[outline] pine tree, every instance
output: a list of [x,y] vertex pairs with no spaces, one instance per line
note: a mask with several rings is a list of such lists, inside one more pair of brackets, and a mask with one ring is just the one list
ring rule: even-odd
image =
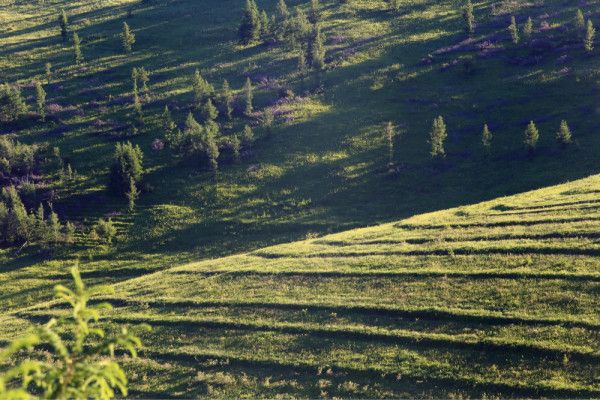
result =
[[310,6],[309,19],[309,20],[313,25],[318,23],[320,20],[320,7],[319,0],[311,0]]
[[561,147],[565,147],[572,143],[572,134],[568,125],[566,121],[562,119],[559,130],[556,135],[556,139],[559,144]]
[[37,111],[42,120],[45,121],[46,113],[46,93],[43,88],[40,82],[36,80],[35,85],[36,101],[36,105]]
[[30,231],[31,225],[29,216],[21,199],[15,187],[14,186],[10,186],[3,189],[2,192],[8,213],[6,217],[5,230],[5,241],[10,244],[21,244],[27,242],[30,238]]
[[306,71],[306,64],[305,49],[301,48],[300,48],[298,52],[297,67],[300,74],[304,74]]
[[123,48],[126,53],[130,53],[132,51],[132,47],[135,42],[135,35],[130,29],[129,25],[125,22],[123,22],[123,29],[121,35],[121,40]]
[[250,115],[252,114],[253,110],[253,87],[250,78],[247,78],[244,86],[245,104],[245,114],[249,116]]
[[225,111],[226,118],[230,121],[232,119],[233,111],[233,95],[228,81],[224,79],[222,88],[221,99],[222,104]]
[[323,43],[323,37],[319,26],[317,25],[314,29],[312,43],[310,47],[311,49],[311,62],[313,67],[317,70],[322,70],[325,65],[325,51]]
[[63,40],[67,40],[68,36],[68,18],[63,8],[60,13],[58,17],[58,21],[60,26],[61,35],[63,39]]
[[261,19],[261,36],[265,41],[271,33],[271,29],[270,22],[269,18],[265,10],[263,10],[260,15]]
[[240,43],[246,45],[258,40],[260,37],[261,30],[260,15],[258,9],[254,0],[246,0],[246,6],[244,14],[241,22],[239,28],[238,32]]
[[[400,0],[388,0],[389,9],[392,11],[398,11],[400,8]],[[343,0],[343,2],[347,2],[344,0]]]
[[81,49],[81,45],[79,36],[77,32],[73,33],[73,48],[74,60],[77,65],[81,64],[84,60],[84,58]]
[[583,32],[586,28],[586,23],[584,15],[581,9],[578,9],[576,13],[575,22],[575,29],[580,32]]
[[237,135],[235,135],[231,138],[230,143],[234,160],[237,164],[240,160],[240,150],[241,144],[239,139]]
[[430,153],[433,158],[441,158],[445,157],[445,152],[444,143],[447,137],[447,131],[446,126],[444,120],[442,116],[438,116],[434,121],[432,126],[432,130],[430,135],[430,139],[431,149]]
[[524,143],[530,154],[534,152],[538,142],[539,138],[539,132],[534,122],[531,120],[524,134]]
[[149,91],[148,87],[148,83],[150,79],[149,74],[144,67],[140,67],[136,69],[137,79],[141,84],[141,90],[143,93],[147,93]]
[[65,243],[69,244],[73,244],[75,241],[75,235],[76,229],[75,225],[70,222],[67,221],[65,225],[65,232],[64,239]]
[[246,148],[251,148],[254,143],[254,134],[252,129],[249,125],[245,125],[242,136],[242,146]]
[[132,178],[136,184],[141,181],[144,172],[143,165],[143,154],[138,145],[134,146],[129,142],[116,144],[113,164],[111,168],[110,181],[111,186],[114,192],[122,195],[126,194],[130,187],[130,181]]
[[484,125],[482,133],[482,144],[487,155],[490,153],[493,136],[493,135],[490,131],[487,124],[484,124]]
[[274,121],[274,114],[272,109],[270,108],[266,108],[263,113],[262,121],[262,125],[266,132],[269,137],[272,135],[272,129]]
[[129,188],[127,192],[126,191],[126,195],[128,202],[128,208],[129,212],[133,212],[135,209],[135,203],[138,198],[139,194],[139,193],[137,189],[135,180],[131,177],[130,176]]
[[9,122],[16,121],[22,118],[27,111],[27,106],[18,86],[13,86],[6,84],[0,86],[0,121],[5,122]]
[[166,104],[163,113],[161,117],[162,124],[162,128],[164,133],[164,136],[169,143],[171,143],[174,133],[175,133],[176,125],[173,119],[170,110]]
[[467,1],[463,10],[463,18],[465,22],[465,31],[469,34],[473,34],[475,30],[475,20],[473,10],[473,5],[471,0],[467,0]]
[[595,30],[595,29],[591,20],[588,20],[587,23],[586,32],[584,42],[584,47],[587,52],[590,53],[594,50]]
[[56,213],[52,211],[49,216],[48,222],[49,242],[55,244],[61,242],[61,224]]
[[213,104],[210,98],[209,98],[202,107],[201,112],[202,117],[205,123],[208,122],[216,120],[218,116],[218,110]]
[[290,14],[287,6],[285,0],[278,0],[277,9],[277,13],[279,20],[279,22],[282,22],[288,19]]
[[45,73],[47,84],[50,84],[52,79],[52,64],[49,62],[48,61],[45,65]]
[[510,32],[512,41],[515,45],[519,43],[519,33],[518,26],[516,22],[516,19],[513,15],[511,18],[511,22],[508,28],[509,32]]
[[217,143],[218,126],[213,122],[206,125],[206,136],[204,145],[206,154],[209,164],[211,170],[216,177],[218,170],[218,165],[219,149]]
[[388,165],[392,165],[393,164],[394,156],[394,146],[395,128],[392,122],[391,121],[386,124],[385,131],[385,135],[387,143],[388,149]]
[[533,32],[533,23],[531,17],[528,17],[528,18],[524,26],[523,27],[523,36],[525,39],[529,39],[531,36]]
[[194,95],[194,104],[196,108],[200,108],[208,98],[214,94],[214,87],[207,81],[203,78],[199,70],[196,70],[194,74],[192,84],[192,88]]
[[138,91],[137,87],[134,88],[133,97],[133,106],[135,113],[137,122],[141,124],[143,123],[144,118],[142,108],[142,104]]

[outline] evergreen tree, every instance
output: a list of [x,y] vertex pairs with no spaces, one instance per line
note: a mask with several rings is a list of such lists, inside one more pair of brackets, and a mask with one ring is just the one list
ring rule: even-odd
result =
[[261,37],[265,40],[267,39],[271,32],[270,21],[268,16],[265,10],[263,10],[260,15],[261,17]]
[[45,65],[45,72],[47,84],[50,84],[52,79],[52,64],[49,62],[48,61]]
[[114,226],[114,222],[109,218],[106,220],[101,218],[97,222],[92,229],[91,234],[92,238],[96,240],[100,240],[106,244],[111,244],[117,233],[116,227]]
[[21,244],[27,242],[30,238],[31,220],[19,195],[15,187],[13,186],[3,188],[2,192],[4,200],[4,204],[6,204],[7,214],[5,224],[5,241],[9,244]]
[[73,33],[73,48],[74,60],[77,65],[81,64],[84,60],[84,58],[81,49],[81,44],[79,36],[77,32]]
[[164,133],[164,136],[169,143],[171,143],[176,129],[176,125],[172,117],[169,109],[166,104],[163,113],[161,117],[162,124],[162,128]]
[[313,25],[318,23],[320,19],[320,7],[319,0],[311,0],[310,6],[309,19],[309,20]]
[[385,135],[387,143],[388,149],[388,165],[392,165],[393,164],[394,156],[394,146],[395,128],[392,122],[391,121],[386,124],[385,131]]
[[129,142],[124,143],[117,143],[110,175],[110,183],[114,192],[123,195],[127,193],[130,187],[131,178],[136,183],[140,182],[144,173],[143,164],[143,154],[138,145],[134,146]]
[[261,28],[260,14],[259,13],[258,8],[254,0],[246,0],[246,6],[244,14],[238,30],[238,34],[240,41],[240,43],[246,45],[258,40],[260,38]]
[[242,146],[246,148],[251,148],[254,143],[254,134],[252,129],[249,125],[245,125],[242,136]]
[[234,135],[231,139],[230,143],[233,155],[234,160],[237,164],[240,160],[240,150],[241,144],[239,139],[237,135]]
[[0,121],[5,122],[9,122],[16,121],[22,118],[27,111],[27,106],[18,86],[13,86],[6,84],[0,87]]
[[149,91],[148,87],[148,83],[150,79],[149,74],[144,67],[140,67],[136,69],[137,79],[141,84],[141,90],[143,93],[147,93]]
[[300,73],[300,74],[304,74],[306,71],[306,63],[305,50],[301,47],[298,52],[297,66]]
[[[400,0],[388,0],[388,4],[391,11],[398,11],[400,8]],[[347,2],[344,0],[343,0],[343,2]]]
[[277,13],[279,20],[279,22],[282,22],[288,19],[290,14],[287,6],[285,0],[278,0],[277,9]]
[[262,125],[266,132],[269,137],[272,135],[272,129],[274,121],[274,114],[272,109],[271,108],[267,108],[263,111],[262,124]]
[[473,5],[471,0],[467,0],[463,10],[463,17],[465,24],[465,31],[469,34],[473,34],[475,30],[475,20],[473,10]]
[[441,158],[445,157],[445,151],[444,144],[447,137],[447,131],[446,126],[444,120],[442,116],[438,116],[433,123],[432,130],[430,136],[430,141],[431,149],[430,153],[433,158]]
[[135,180],[131,177],[130,176],[129,188],[127,192],[126,191],[126,195],[128,202],[128,208],[129,212],[133,212],[135,208],[135,203],[138,198],[139,194],[139,193],[137,189]]
[[52,211],[49,216],[48,222],[49,242],[55,244],[60,243],[62,238],[61,235],[61,229],[62,227],[60,222],[56,213]]
[[60,13],[58,17],[58,21],[60,26],[61,35],[63,39],[63,40],[67,40],[68,36],[68,18],[63,8]]
[[221,100],[226,117],[229,122],[232,118],[233,112],[233,95],[228,81],[224,79],[223,83],[221,95]]
[[65,232],[64,239],[65,243],[69,244],[73,244],[75,241],[75,235],[76,229],[75,225],[70,222],[67,221],[65,225]]
[[556,135],[557,142],[558,142],[560,146],[565,147],[572,143],[572,134],[568,125],[566,121],[562,119],[559,130]]
[[135,42],[135,35],[130,29],[129,25],[125,22],[123,22],[123,29],[121,35],[121,40],[123,48],[123,49],[126,53],[130,53],[132,51],[132,47]]
[[46,113],[46,93],[43,88],[40,82],[36,80],[35,85],[36,101],[36,105],[37,111],[41,119],[45,121]]
[[577,31],[582,32],[586,29],[586,23],[584,15],[581,9],[578,9],[576,13],[575,22],[575,27]]
[[530,121],[524,135],[524,143],[530,154],[534,152],[537,145],[539,138],[539,132],[534,122]]
[[533,32],[533,23],[531,17],[528,17],[528,18],[524,26],[523,27],[523,36],[525,39],[529,39],[531,36]]
[[584,42],[584,47],[587,52],[590,53],[594,50],[595,30],[595,29],[591,20],[588,20],[587,23],[586,32]]
[[205,153],[211,170],[216,177],[218,170],[218,165],[219,149],[217,143],[218,126],[213,122],[209,122],[206,127],[206,134],[204,146],[205,148]]
[[218,110],[213,104],[210,98],[208,98],[202,107],[201,112],[202,117],[205,123],[213,121],[217,119],[218,115]]
[[245,108],[245,114],[247,115],[251,115],[253,111],[253,87],[250,78],[247,78],[244,86]]
[[515,17],[511,15],[511,22],[508,28],[509,32],[510,32],[512,41],[515,45],[519,43],[520,38],[519,37],[519,32]]
[[325,51],[323,43],[323,37],[319,26],[317,25],[314,29],[312,43],[310,47],[311,51],[311,62],[314,69],[321,70],[325,67]]
[[135,113],[137,122],[141,124],[143,123],[144,117],[143,118],[142,104],[138,91],[137,87],[134,88],[133,97],[133,106]]
[[493,135],[490,131],[487,124],[484,124],[483,130],[482,133],[482,144],[487,155],[490,153]]
[[192,84],[192,88],[194,95],[194,103],[196,108],[200,108],[205,101],[214,94],[214,87],[207,81],[203,78],[199,70],[196,70],[194,74]]

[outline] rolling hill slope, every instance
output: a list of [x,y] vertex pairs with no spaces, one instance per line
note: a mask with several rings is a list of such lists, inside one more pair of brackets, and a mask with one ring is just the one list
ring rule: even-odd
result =
[[[143,337],[147,348],[141,359],[128,361],[135,397],[172,396],[276,397],[281,396],[316,397],[441,397],[458,398],[487,396],[514,397],[600,397],[600,341],[599,334],[600,246],[600,175],[578,181],[477,204],[412,217],[400,221],[257,250],[249,253],[188,264],[120,283],[109,320],[124,323],[149,322],[155,329]],[[4,339],[27,323],[62,311],[47,304],[4,317]]]

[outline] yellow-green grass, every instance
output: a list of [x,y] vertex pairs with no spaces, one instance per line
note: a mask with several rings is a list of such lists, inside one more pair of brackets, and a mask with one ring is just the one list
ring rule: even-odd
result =
[[[600,270],[594,237],[600,230],[598,194],[600,175],[578,181],[472,205],[419,215],[395,222],[262,249],[248,253],[187,264],[119,283],[116,295],[108,298],[116,307],[105,318],[107,325],[149,323],[155,330],[144,334],[145,349],[140,360],[127,361],[134,396],[276,396],[409,397],[489,396],[512,397],[599,397],[600,350],[598,300]],[[64,313],[55,302],[20,310],[9,319],[13,327]],[[545,211],[515,218],[516,211]]]

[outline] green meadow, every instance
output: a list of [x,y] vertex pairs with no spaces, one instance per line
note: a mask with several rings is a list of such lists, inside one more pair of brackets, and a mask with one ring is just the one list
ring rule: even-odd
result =
[[[588,54],[573,24],[577,9],[599,24],[600,2],[475,0],[476,32],[469,37],[463,30],[462,1],[401,0],[397,11],[382,0],[321,0],[320,11],[326,51],[324,71],[298,71],[296,54],[283,45],[270,43],[238,44],[237,31],[245,6],[242,0],[45,0],[36,2],[0,0],[0,83],[18,84],[32,110],[35,80],[43,81],[49,118],[44,122],[31,118],[19,125],[0,125],[0,133],[14,135],[21,143],[57,146],[64,160],[76,170],[76,177],[66,185],[55,175],[40,184],[39,193],[53,193],[52,205],[61,220],[76,224],[76,243],[45,251],[34,246],[0,248],[0,341],[10,340],[30,324],[64,312],[51,298],[54,284],[69,282],[68,269],[77,262],[87,283],[115,283],[114,309],[104,320],[108,325],[150,323],[154,331],[141,334],[145,347],[139,359],[124,359],[133,397],[273,397],[433,398],[510,397],[595,398],[600,396],[599,365],[600,200],[599,151],[600,48]],[[196,68],[219,91],[225,78],[235,91],[236,116],[232,122],[219,121],[222,140],[240,134],[245,125],[253,126],[256,142],[239,164],[221,160],[217,177],[191,160],[180,160],[168,146],[158,151],[152,143],[165,139],[161,115],[167,104],[177,125],[182,128],[193,99],[191,83]],[[133,212],[127,210],[127,201],[106,190],[116,144],[124,140],[139,145],[144,154],[143,190]],[[133,133],[132,70],[142,66],[150,73],[149,92],[141,97],[144,123]],[[445,159],[431,160],[429,139],[433,119],[443,115],[448,129]],[[69,17],[69,30],[78,32],[85,61],[76,66],[70,41],[62,41],[56,16],[63,8]],[[118,235],[111,245],[90,240],[89,229],[100,217],[114,220]],[[514,45],[506,28],[514,14],[520,27],[531,16],[534,26],[532,37]],[[524,150],[523,135],[529,121],[535,121],[541,137],[533,155]],[[244,116],[242,87],[249,77],[255,88],[254,113]],[[574,143],[562,149],[555,139],[561,120],[568,120]],[[119,36],[126,21],[137,37],[131,53],[123,53]],[[389,120],[396,126],[391,167],[384,129]],[[486,122],[493,134],[489,155],[481,144],[481,131]],[[273,110],[275,120],[271,133],[260,124],[264,110]],[[277,0],[258,0],[259,8],[275,14]],[[288,7],[309,11],[308,1],[288,0]],[[48,84],[45,63],[51,63],[52,76]]]

